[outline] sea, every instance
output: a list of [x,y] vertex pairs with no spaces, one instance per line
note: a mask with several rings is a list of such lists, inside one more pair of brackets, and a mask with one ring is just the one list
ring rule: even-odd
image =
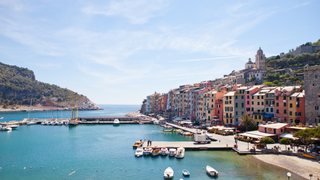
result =
[[[256,159],[251,155],[241,156],[231,151],[186,151],[184,159],[178,159],[167,156],[156,156],[158,157],[144,156],[138,158],[134,156],[135,149],[132,147],[135,141],[146,138],[147,140],[158,141],[193,141],[192,137],[187,137],[171,132],[162,132],[163,128],[156,125],[147,124],[139,125],[141,124],[129,125],[122,124],[118,126],[108,125],[79,125],[75,127],[59,126],[45,126],[41,125],[21,126],[16,130],[6,132],[4,131],[0,132],[0,180],[12,179],[15,180],[21,179],[25,180],[64,179],[76,180],[107,179],[115,180],[158,179],[164,179],[163,175],[164,171],[167,167],[171,167],[174,171],[174,179],[178,180],[183,179],[230,179],[234,180],[263,179],[287,179],[287,170],[265,163]],[[67,118],[71,116],[71,111],[48,111],[44,112],[25,112],[1,113],[0,116],[4,118],[0,121],[21,120],[28,117],[33,118]],[[98,105],[105,110],[95,111],[79,111],[79,117],[88,116],[123,116],[128,113],[139,109],[140,105]],[[214,167],[219,173],[218,178],[213,178],[207,175],[205,169],[207,165]],[[182,175],[182,169],[188,169],[191,175],[187,178]],[[303,179],[291,171],[292,175],[291,179]]]

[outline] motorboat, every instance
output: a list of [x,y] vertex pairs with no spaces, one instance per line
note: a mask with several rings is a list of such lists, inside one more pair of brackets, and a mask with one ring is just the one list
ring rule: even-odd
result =
[[167,148],[166,147],[162,147],[161,149],[161,153],[160,151],[161,155],[163,155],[164,156],[169,154],[169,152]]
[[0,131],[11,131],[13,129],[11,127],[7,126],[0,125]]
[[141,140],[137,141],[136,141],[133,146],[133,148],[137,148],[141,146],[143,143],[143,141]]
[[17,129],[19,126],[20,125],[10,125],[11,129]]
[[174,148],[170,148],[169,151],[169,156],[174,157],[176,154],[177,150]]
[[183,168],[182,173],[184,176],[189,176],[190,174],[190,172],[188,170],[184,169]]
[[169,178],[173,178],[174,174],[174,172],[172,168],[170,167],[168,167],[164,172],[164,178],[169,179]]
[[183,135],[186,136],[192,136],[194,134],[190,132],[184,132]]
[[163,132],[172,132],[172,129],[168,130],[163,130]]
[[0,117],[0,119],[3,119],[3,117]]
[[153,149],[150,147],[146,147],[143,152],[144,155],[150,155],[148,154],[152,153]]
[[42,121],[41,124],[42,125],[47,125],[47,122],[46,121]]
[[34,121],[33,121],[31,121],[26,124],[28,125],[34,125],[38,123]]
[[114,126],[119,125],[120,125],[120,123],[119,119],[115,119],[113,123],[113,125],[116,125]]
[[185,154],[185,149],[182,147],[180,147],[179,149],[178,147],[175,157],[180,159],[183,158],[184,158]]
[[217,171],[213,168],[212,167],[207,165],[206,167],[206,171],[210,176],[214,176],[214,177],[218,176],[218,171]]
[[172,131],[176,132],[181,132],[183,130],[179,129],[176,129]]
[[173,127],[169,125],[164,125],[163,127],[169,129]]
[[144,156],[143,155],[143,148],[141,147],[139,148],[137,148],[135,152],[135,156],[138,157]]
[[182,135],[186,132],[182,131],[177,132],[181,135]]
[[53,121],[49,124],[51,125],[55,125],[58,124],[54,121]]
[[57,124],[58,125],[63,125],[63,122],[62,121],[58,121]]
[[152,151],[152,155],[154,156],[158,156],[160,153],[160,148],[159,148],[156,146],[155,146]]

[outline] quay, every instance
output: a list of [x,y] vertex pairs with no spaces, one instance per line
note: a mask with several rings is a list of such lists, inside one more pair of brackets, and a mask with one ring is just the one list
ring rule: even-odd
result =
[[[225,136],[212,133],[205,132],[207,136],[211,139],[215,140],[208,144],[200,143],[196,143],[193,141],[152,141],[152,146],[155,147],[153,146],[172,148],[184,147],[185,149],[189,151],[198,150],[232,150],[238,154],[240,155],[255,154],[261,154],[261,152],[258,148],[254,153],[249,150],[253,145],[254,144],[240,141],[235,142],[234,137],[235,136],[231,135]],[[180,129],[184,131],[195,133],[200,132],[198,131],[203,132],[204,130],[195,129],[184,127],[174,124],[170,123],[166,123],[166,124],[178,129]],[[143,147],[147,147],[145,143],[144,142]],[[238,147],[233,147],[236,143]],[[175,133],[173,132],[168,132],[171,133]]]

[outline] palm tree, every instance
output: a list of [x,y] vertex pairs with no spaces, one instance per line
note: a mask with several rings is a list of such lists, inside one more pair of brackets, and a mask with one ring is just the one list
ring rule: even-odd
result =
[[248,131],[248,126],[252,124],[253,124],[252,120],[248,114],[247,113],[243,115],[240,121],[240,125],[246,126],[246,131]]

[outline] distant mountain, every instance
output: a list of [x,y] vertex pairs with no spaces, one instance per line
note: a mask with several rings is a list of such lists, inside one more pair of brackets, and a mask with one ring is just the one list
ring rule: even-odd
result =
[[85,96],[72,91],[65,88],[61,88],[56,85],[40,82],[36,80],[35,75],[33,71],[28,69],[10,65],[5,64],[0,62],[0,104],[2,108],[12,108],[22,105],[29,106],[32,99],[32,105],[40,105],[44,107],[48,106],[69,109],[77,105],[80,110],[97,110],[102,109],[91,101]]

